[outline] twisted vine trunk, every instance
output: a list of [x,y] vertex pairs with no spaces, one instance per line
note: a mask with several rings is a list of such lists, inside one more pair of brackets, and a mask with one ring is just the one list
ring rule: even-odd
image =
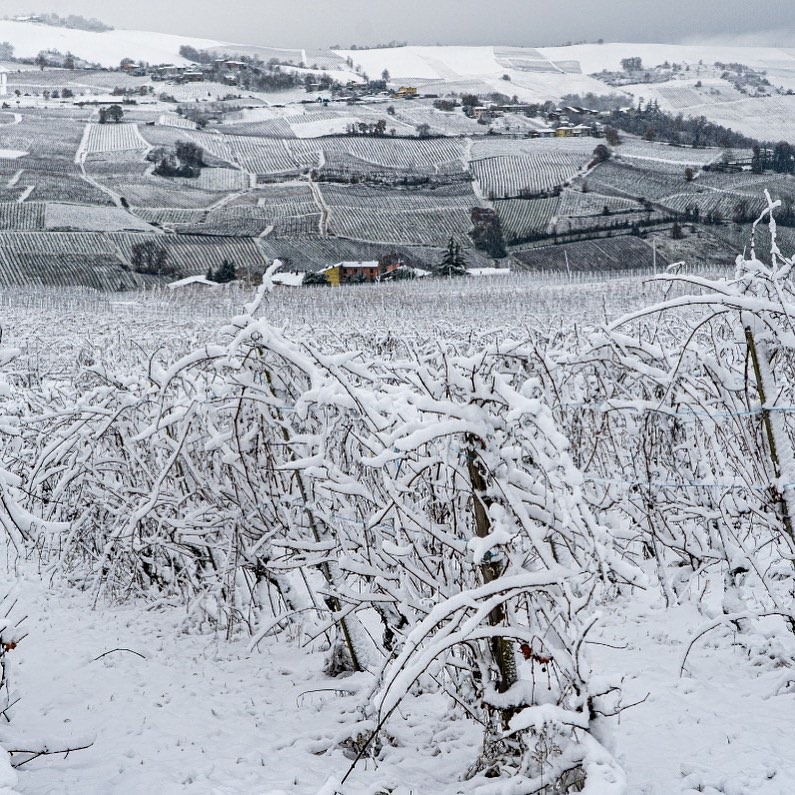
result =
[[[480,538],[484,538],[491,533],[491,523],[488,512],[491,502],[486,495],[487,483],[476,450],[483,445],[471,433],[467,438],[467,468],[472,490],[475,521],[475,533]],[[516,683],[518,679],[513,643],[504,637],[492,637],[490,641],[492,656],[499,674],[497,685],[498,692],[503,693]],[[479,568],[485,584],[498,580],[502,573],[499,563],[495,561],[481,563]],[[506,618],[505,605],[500,604],[489,613],[489,624],[494,627],[504,625]],[[514,710],[502,710],[503,722],[506,726]]]
[[792,484],[780,483],[783,475],[792,476],[793,453],[781,417],[774,416],[767,401],[775,390],[770,359],[765,344],[757,344],[751,326],[745,325],[745,336],[753,367],[757,390],[760,399],[763,424],[775,480],[770,486],[777,509],[781,517],[786,535],[791,546],[795,548],[795,532],[793,518],[793,505]]

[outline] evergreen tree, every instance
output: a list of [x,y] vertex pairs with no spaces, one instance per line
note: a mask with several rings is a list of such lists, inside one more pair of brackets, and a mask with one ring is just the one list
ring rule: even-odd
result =
[[460,246],[452,237],[450,238],[441,263],[434,271],[434,275],[441,277],[467,276],[466,263],[461,252]]
[[773,170],[777,173],[790,174],[795,170],[795,150],[788,142],[782,141],[775,145],[773,152],[772,165]]
[[209,268],[207,275],[207,279],[219,283],[227,283],[233,281],[237,278],[237,273],[235,264],[227,259],[224,259],[221,265],[217,269]]

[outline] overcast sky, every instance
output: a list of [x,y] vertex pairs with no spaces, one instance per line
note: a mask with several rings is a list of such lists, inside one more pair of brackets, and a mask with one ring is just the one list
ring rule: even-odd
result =
[[273,0],[45,0],[40,6],[35,0],[4,0],[0,6],[4,14],[51,11],[95,16],[116,27],[150,30],[243,43],[289,47],[326,47],[336,44],[346,47],[352,43],[371,44],[393,40],[405,40],[415,44],[505,44],[521,46],[549,45],[581,40],[680,42],[686,40],[741,36],[747,41],[785,46],[795,39],[795,1],[783,0],[752,4],[746,0],[503,0]]

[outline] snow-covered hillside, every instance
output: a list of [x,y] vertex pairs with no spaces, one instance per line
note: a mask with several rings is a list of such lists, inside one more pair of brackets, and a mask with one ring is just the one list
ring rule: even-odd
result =
[[[249,52],[264,58],[274,57],[308,65],[319,64],[330,76],[342,82],[359,78],[353,70],[347,71],[340,57],[352,59],[353,63],[372,78],[378,78],[385,69],[389,71],[393,83],[411,83],[423,88],[426,93],[470,92],[483,94],[497,91],[527,102],[553,100],[570,93],[606,93],[606,86],[588,75],[604,70],[619,70],[622,58],[641,57],[645,65],[651,66],[665,62],[690,63],[738,62],[767,71],[773,84],[786,87],[795,86],[795,56],[787,49],[717,45],[676,45],[641,43],[592,44],[538,49],[494,46],[410,46],[390,49],[344,50],[326,53],[302,50],[284,50],[179,36],[148,31],[118,30],[94,32],[47,26],[42,24],[0,20],[0,40],[13,44],[16,57],[33,57],[42,50],[53,49],[110,67],[116,66],[124,58],[156,63],[188,63],[179,54],[180,46],[187,45],[200,49],[217,48],[231,52]],[[648,87],[639,86],[638,91],[648,97]]]
[[641,57],[645,64],[654,65],[667,61],[672,62],[697,64],[701,60],[707,65],[718,61],[726,63],[737,62],[760,68],[787,68],[795,71],[795,58],[792,51],[779,48],[705,44],[701,45],[690,44],[686,45],[645,43],[607,43],[602,45],[596,44],[577,45],[566,47],[540,48],[539,52],[545,57],[554,61],[578,61],[583,73],[590,74],[603,70],[620,70],[622,58]]
[[[390,49],[339,51],[340,55],[350,58],[370,76],[377,76],[387,68],[394,84],[414,84],[426,92],[443,94],[449,92],[487,94],[496,91],[529,102],[555,101],[567,94],[605,94],[623,90],[633,102],[639,98],[656,99],[664,110],[703,117],[761,139],[788,137],[794,102],[782,92],[795,87],[795,51],[773,48],[714,45],[676,45],[641,43],[615,43],[532,49],[501,47],[405,47]],[[620,71],[622,58],[641,57],[644,66],[651,67],[668,62],[695,66],[690,72],[682,71],[675,79],[662,83],[641,83],[617,89],[589,76],[602,71]],[[773,87],[782,89],[777,97],[748,97],[733,90],[731,83],[706,73],[716,63],[741,63],[766,73]]]
[[442,47],[412,47],[389,49],[339,51],[343,57],[349,57],[371,77],[380,75],[384,68],[388,70],[393,82],[417,84],[426,92],[443,93],[449,91],[481,93],[498,92],[517,96],[520,100],[530,102],[557,98],[566,93],[600,92],[603,88],[599,82],[582,74],[576,64],[558,63],[543,55],[539,50],[493,47],[446,46]]
[[14,54],[18,57],[33,57],[42,50],[55,49],[65,53],[70,52],[81,58],[107,66],[118,66],[121,59],[127,57],[152,63],[175,63],[184,64],[189,62],[179,56],[179,50],[182,45],[189,45],[198,48],[207,48],[220,45],[219,41],[190,38],[148,31],[115,30],[103,32],[95,32],[49,26],[41,24],[0,20],[0,41],[9,41],[14,47]]
[[424,81],[454,81],[467,78],[488,80],[501,79],[503,75],[518,72],[537,78],[542,84],[549,74],[574,76],[578,74],[586,75],[605,70],[620,70],[622,58],[641,57],[644,64],[653,65],[669,62],[689,63],[740,62],[756,68],[795,71],[795,57],[790,50],[776,48],[706,45],[679,45],[644,43],[609,43],[532,49],[489,46],[412,46],[389,49],[338,51],[344,57],[350,57],[371,75],[378,75],[385,67],[394,78],[412,78]]

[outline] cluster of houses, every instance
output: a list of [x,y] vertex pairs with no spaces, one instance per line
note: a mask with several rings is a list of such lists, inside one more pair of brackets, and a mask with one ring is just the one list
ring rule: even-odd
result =
[[[296,272],[287,270],[279,271],[271,277],[274,284],[286,287],[296,287],[305,284],[318,284],[322,283],[337,287],[346,284],[377,283],[404,266],[403,261],[393,258],[379,260],[359,261],[342,261],[328,266],[316,272]],[[200,289],[219,287],[218,283],[200,275],[194,275],[171,282],[166,286],[171,290]],[[425,275],[425,272],[415,270],[415,275]]]
[[221,81],[230,86],[238,86],[240,73],[247,68],[247,64],[241,61],[220,58],[205,67],[201,67],[195,64],[187,66],[179,66],[172,64],[162,64],[146,67],[138,66],[134,64],[124,65],[123,70],[134,76],[148,76],[154,81],[169,81],[187,83],[203,82],[212,76],[214,80],[220,71]]
[[[576,107],[565,108],[556,108],[540,117],[542,122],[539,126],[528,133],[531,138],[603,137],[604,124],[597,118],[605,115],[600,112]],[[472,117],[485,123],[510,114],[522,114],[526,116],[530,116],[537,111],[537,106],[522,104],[514,104],[502,105],[492,103],[488,105],[478,106],[472,109]],[[593,122],[587,123],[572,124],[568,114],[580,116],[594,116]]]
[[331,286],[337,286],[348,283],[362,283],[367,282],[372,283],[380,280],[403,265],[400,261],[384,262],[377,260],[369,261],[343,261],[327,267],[320,271]]

